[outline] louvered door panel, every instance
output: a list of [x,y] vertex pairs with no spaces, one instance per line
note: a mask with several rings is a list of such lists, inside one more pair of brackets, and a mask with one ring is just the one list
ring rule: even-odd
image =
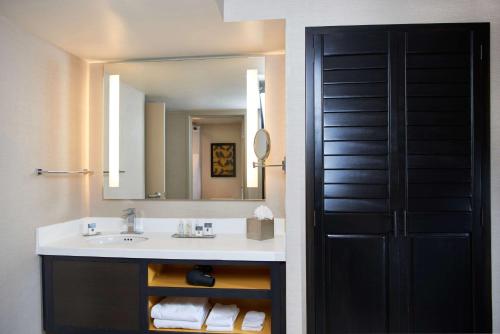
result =
[[383,332],[389,330],[388,271],[390,260],[388,250],[391,242],[392,222],[390,195],[389,128],[389,33],[381,31],[374,33],[341,33],[325,36],[322,56],[322,80],[321,115],[323,121],[321,147],[323,188],[322,193],[323,223],[324,235],[327,251],[325,272],[328,276],[326,284],[326,306],[327,319],[324,332],[337,333],[368,331]]
[[[368,42],[360,42],[366,40],[366,35],[353,33],[348,35],[340,33],[326,37],[324,42],[323,69],[323,101],[324,123],[323,135],[324,173],[324,208],[327,213],[334,214],[339,220],[344,215],[360,213],[389,213],[388,130],[388,35],[385,31],[376,33],[368,33],[375,39]],[[360,191],[366,185],[366,191]]]
[[[427,198],[423,199],[420,190],[426,186],[430,189],[446,188],[451,183],[458,183],[471,188],[471,124],[470,45],[468,32],[451,32],[407,33],[406,91],[407,133],[407,176],[409,228],[411,229],[411,214],[429,214],[442,211],[454,211],[466,213],[471,211],[471,196],[465,192],[449,194],[449,192],[431,192]],[[443,61],[450,56],[451,62]],[[461,126],[449,127],[453,123]],[[446,122],[452,118],[453,122]]]
[[409,32],[406,36],[406,209],[406,247],[403,254],[410,260],[407,264],[409,327],[410,332],[468,332],[472,330],[472,294],[471,277],[472,273],[471,258],[473,195],[473,171],[471,88],[471,36],[469,31],[447,31]]

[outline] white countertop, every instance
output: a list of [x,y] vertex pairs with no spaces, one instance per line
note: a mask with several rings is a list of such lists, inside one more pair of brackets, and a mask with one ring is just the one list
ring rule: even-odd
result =
[[285,247],[284,222],[276,219],[275,228],[275,239],[260,241],[247,239],[245,233],[245,219],[200,219],[199,221],[208,221],[214,223],[214,232],[218,235],[212,239],[181,239],[170,237],[176,231],[179,219],[141,219],[144,231],[140,236],[146,237],[149,239],[139,243],[125,244],[107,244],[99,245],[88,243],[89,239],[95,237],[85,237],[80,234],[80,225],[89,222],[97,222],[97,228],[103,235],[120,233],[124,227],[123,220],[116,218],[94,218],[90,217],[63,223],[41,227],[37,229],[37,245],[36,254],[42,255],[77,256],[127,258],[168,259],[254,261],[285,261]]

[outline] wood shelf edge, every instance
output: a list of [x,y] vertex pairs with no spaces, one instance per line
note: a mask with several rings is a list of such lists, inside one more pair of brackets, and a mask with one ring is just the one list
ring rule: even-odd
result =
[[147,296],[172,296],[201,297],[224,298],[235,298],[258,299],[272,299],[272,290],[261,290],[239,289],[198,288],[181,288],[159,287],[147,287]]

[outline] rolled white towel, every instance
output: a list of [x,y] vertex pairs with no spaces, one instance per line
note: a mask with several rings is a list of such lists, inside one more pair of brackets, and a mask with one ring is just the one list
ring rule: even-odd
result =
[[159,303],[153,306],[151,310],[151,317],[154,319],[164,320],[183,321],[198,322],[205,319],[207,313],[209,308],[208,299],[207,297],[166,297]]
[[217,303],[212,309],[208,317],[206,322],[207,326],[212,327],[225,327],[234,326],[234,323],[237,317],[239,312],[239,308],[234,304],[230,305],[224,305]]

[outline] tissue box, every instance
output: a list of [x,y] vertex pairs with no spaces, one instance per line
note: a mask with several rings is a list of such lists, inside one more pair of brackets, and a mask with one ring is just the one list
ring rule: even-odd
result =
[[270,239],[274,238],[274,219],[267,219],[247,218],[247,238],[255,240],[263,240]]

